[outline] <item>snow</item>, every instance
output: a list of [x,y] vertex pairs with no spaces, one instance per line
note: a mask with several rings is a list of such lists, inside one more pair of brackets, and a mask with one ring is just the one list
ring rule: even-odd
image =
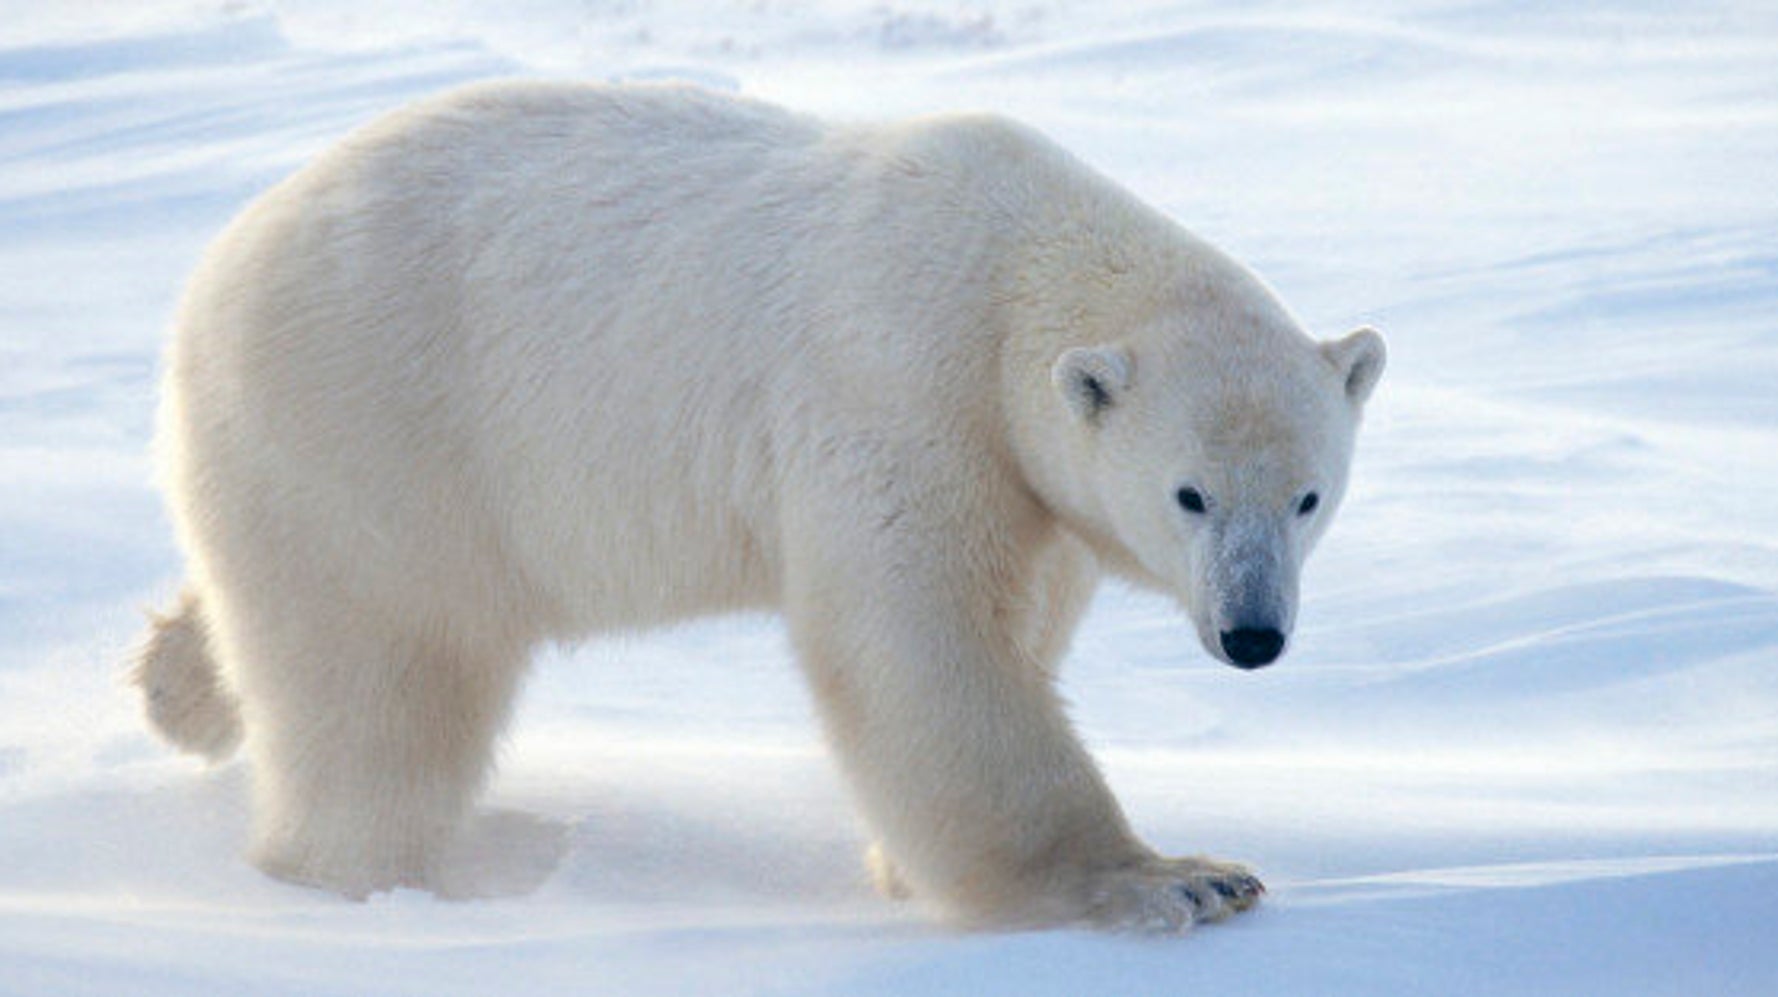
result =
[[[0,868],[0,993],[845,993],[1778,993],[1778,328],[1778,13],[1760,4],[1180,2],[665,3],[13,2],[0,2]],[[239,763],[208,770],[151,740],[118,676],[144,607],[166,600],[181,574],[146,458],[157,355],[180,283],[208,238],[246,199],[367,116],[458,81],[509,74],[687,78],[850,119],[983,106],[1028,120],[1264,273],[1321,336],[1368,321],[1390,336],[1391,368],[1372,407],[1348,504],[1305,578],[1303,617],[1291,657],[1255,675],[1212,665],[1165,600],[1113,587],[1096,602],[1065,670],[1076,717],[1138,829],[1162,849],[1248,860],[1273,890],[1261,910],[1181,939],[1147,940],[1067,932],[959,936],[871,893],[856,859],[864,839],[819,740],[779,625],[743,617],[543,654],[465,861],[519,895],[457,904],[406,891],[358,905],[264,879],[239,858],[248,801]]]

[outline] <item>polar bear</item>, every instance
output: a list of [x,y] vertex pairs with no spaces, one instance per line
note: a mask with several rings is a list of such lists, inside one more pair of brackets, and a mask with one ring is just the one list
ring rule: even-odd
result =
[[1102,570],[1177,596],[1211,655],[1247,669],[1273,661],[1292,631],[1299,567],[1340,503],[1362,408],[1385,363],[1374,331],[1312,342],[1256,277],[1027,128],[990,115],[940,116],[872,127],[831,125],[754,101],[685,87],[502,83],[459,90],[372,123],[257,200],[215,241],[189,284],[167,358],[157,457],[190,576],[180,606],[155,622],[136,670],[153,723],[174,743],[217,759],[244,743],[254,794],[252,859],[269,874],[358,896],[403,885],[441,889],[443,857],[464,827],[531,650],[540,643],[742,610],[781,610],[840,767],[871,830],[881,878],[966,924],[1176,930],[1253,905],[1263,889],[1240,865],[1159,855],[1138,839],[1065,715],[1053,675]]

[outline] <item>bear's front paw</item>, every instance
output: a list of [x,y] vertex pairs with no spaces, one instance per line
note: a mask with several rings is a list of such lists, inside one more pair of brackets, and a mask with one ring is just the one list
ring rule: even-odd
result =
[[912,891],[906,883],[880,843],[874,843],[866,850],[865,863],[873,883],[881,895],[890,900],[901,901],[909,899],[912,895]]
[[1091,884],[1085,921],[1101,929],[1147,933],[1178,933],[1190,929],[1195,923],[1220,920],[1257,904],[1265,889],[1262,883],[1242,865],[1199,858],[1168,859],[1155,857],[1135,866],[1101,873]]

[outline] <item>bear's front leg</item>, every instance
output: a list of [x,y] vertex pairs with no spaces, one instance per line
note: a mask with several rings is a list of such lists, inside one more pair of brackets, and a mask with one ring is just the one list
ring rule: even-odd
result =
[[786,611],[830,739],[868,822],[880,837],[878,867],[917,895],[938,901],[948,913],[967,924],[1016,927],[1087,924],[1110,929],[1178,931],[1253,905],[1262,887],[1245,869],[1202,859],[1164,859],[1136,839],[1099,772],[1070,726],[1043,664],[1031,658],[1018,639],[1020,595],[994,576],[1007,563],[957,542],[918,548],[919,529],[859,540],[867,561],[825,568],[821,550],[792,561]]

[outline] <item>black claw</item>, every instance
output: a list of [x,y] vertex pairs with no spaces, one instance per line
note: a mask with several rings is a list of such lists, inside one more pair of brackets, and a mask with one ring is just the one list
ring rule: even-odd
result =
[[1195,908],[1199,908],[1203,906],[1203,902],[1201,897],[1194,889],[1186,885],[1182,884],[1178,886],[1179,893]]
[[1227,899],[1236,899],[1239,895],[1237,889],[1229,884],[1220,880],[1211,880],[1211,886],[1218,894]]

